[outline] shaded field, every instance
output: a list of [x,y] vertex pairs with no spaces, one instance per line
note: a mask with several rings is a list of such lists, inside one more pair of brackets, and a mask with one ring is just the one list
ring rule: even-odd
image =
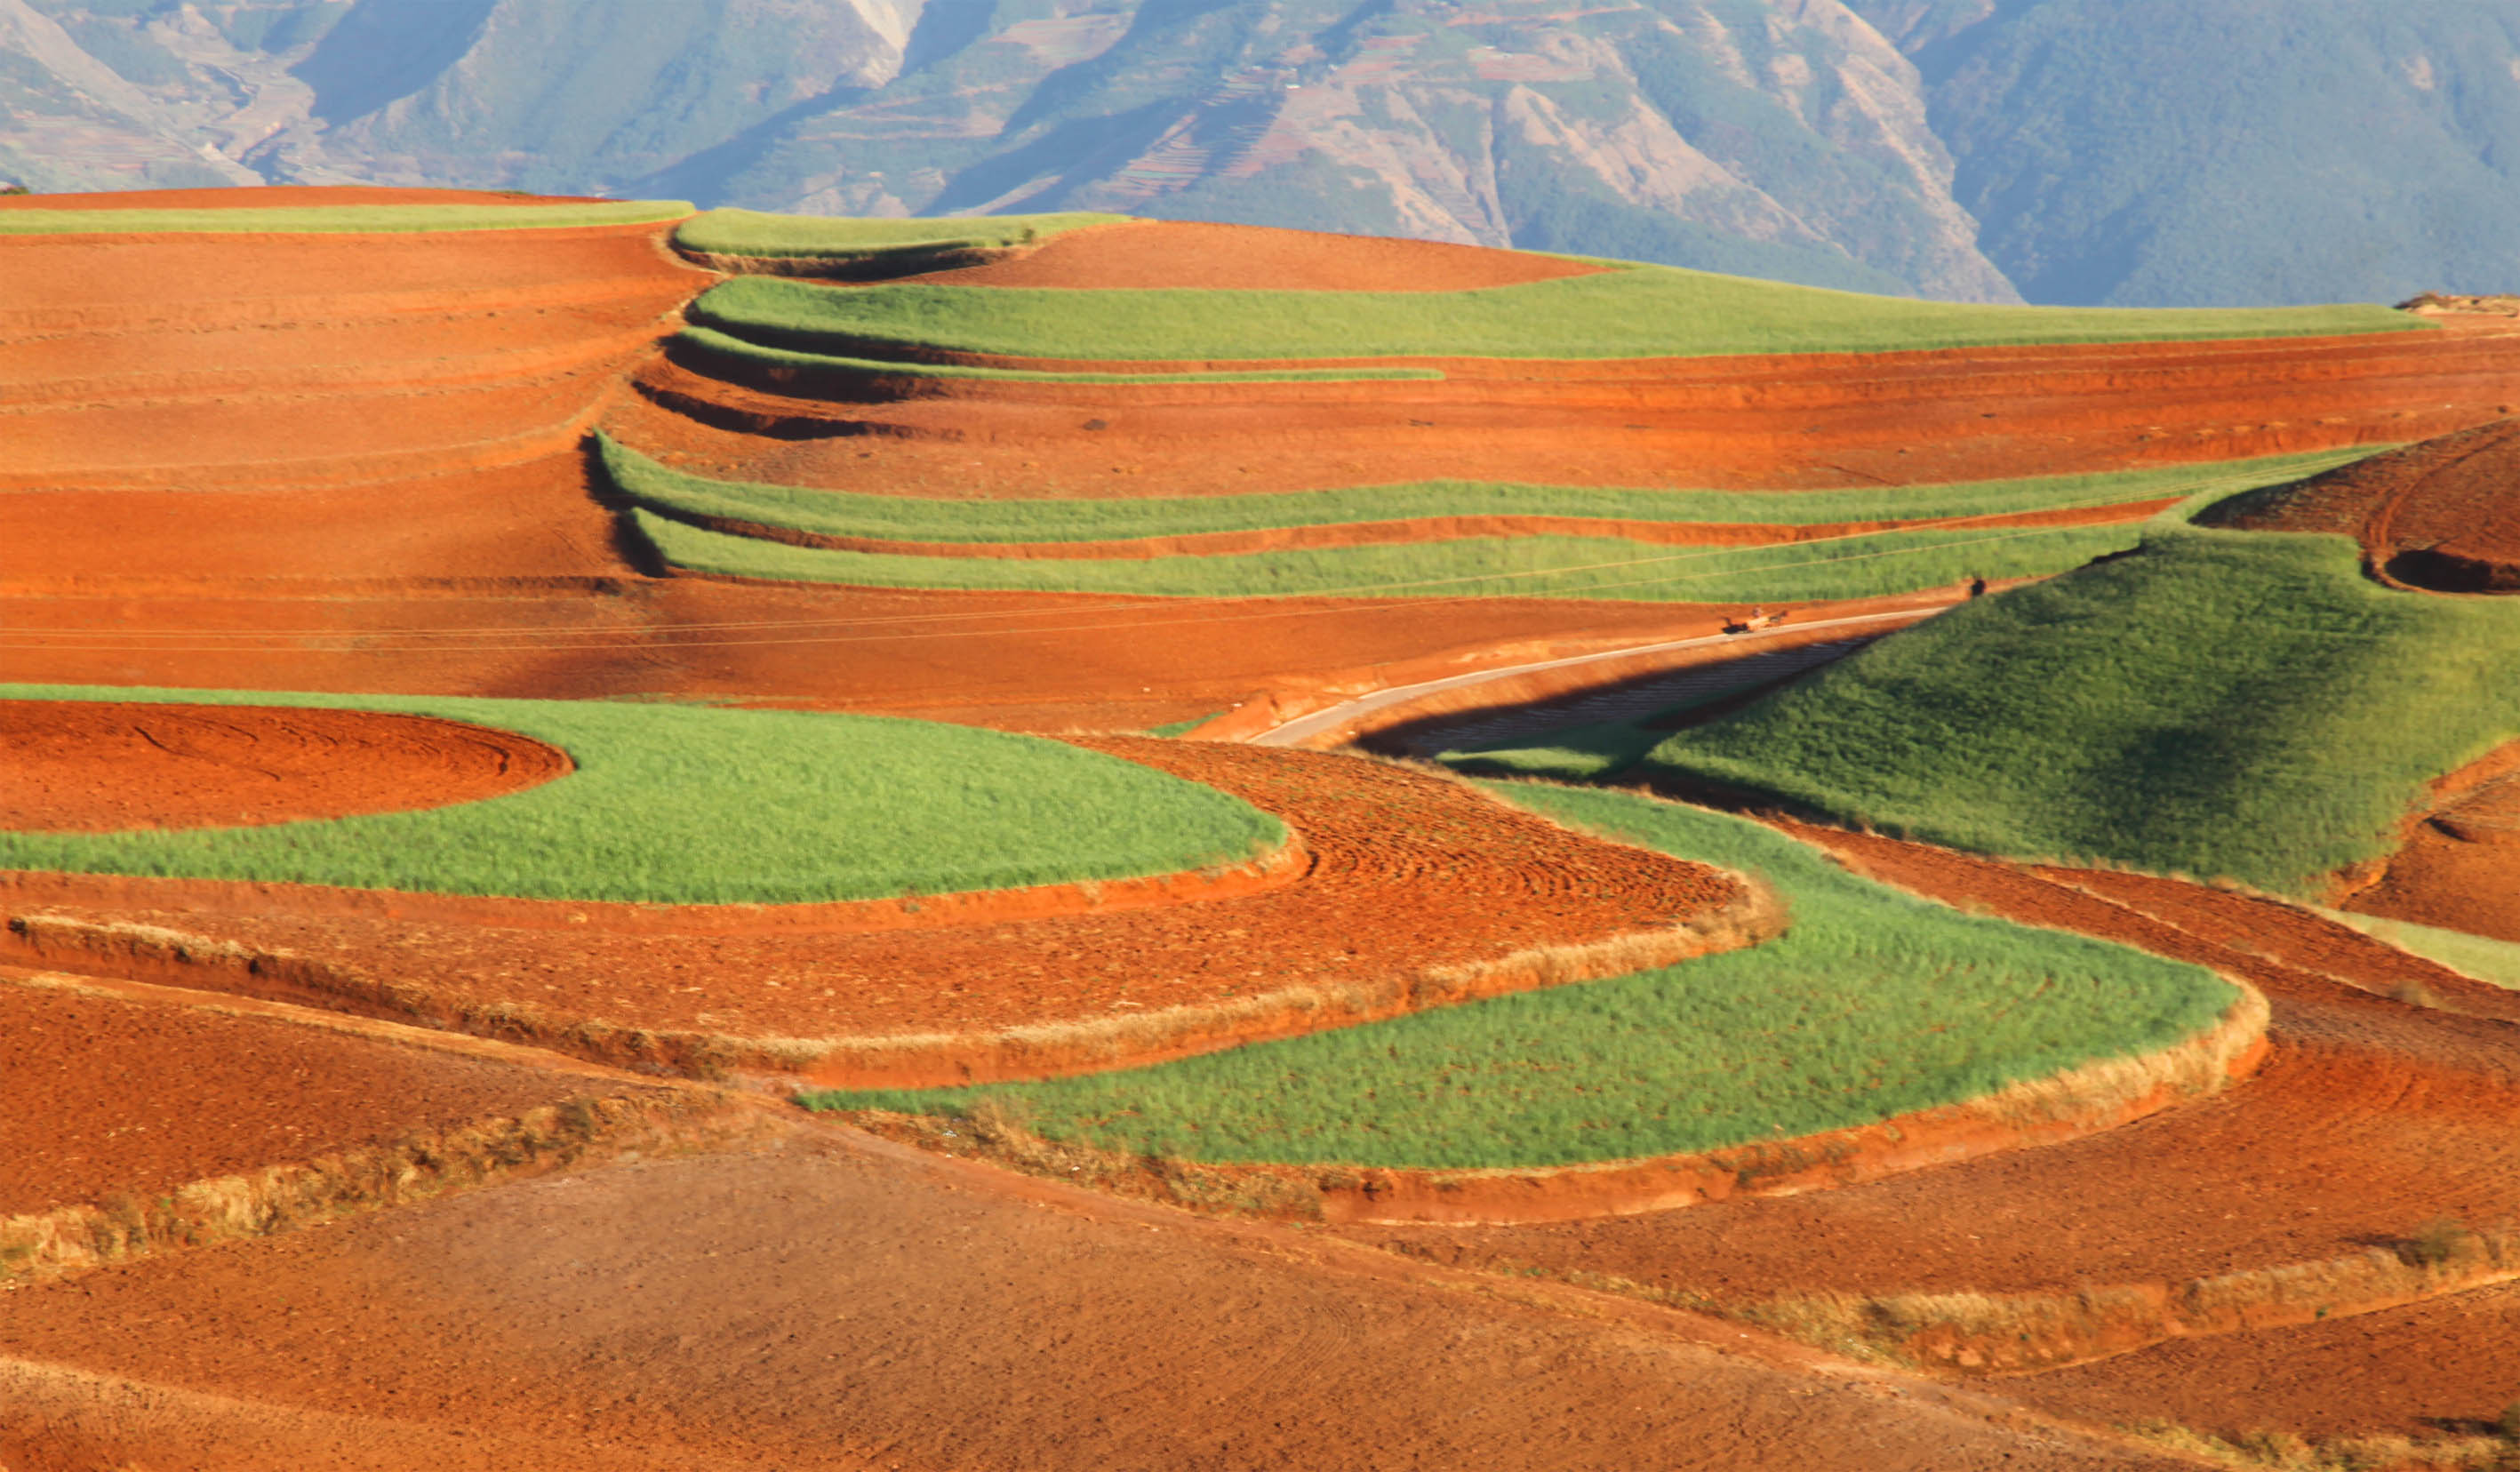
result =
[[689,216],[695,207],[686,201],[585,201],[567,202],[343,204],[225,208],[0,209],[0,236],[50,234],[200,233],[387,233],[578,228],[660,222]]
[[2328,468],[2362,450],[2273,457],[2220,465],[2175,467],[1970,484],[1764,492],[1533,485],[1450,480],[1227,496],[1099,498],[1057,497],[967,499],[878,495],[709,477],[662,463],[608,434],[598,436],[604,468],[622,495],[667,515],[747,520],[825,535],[942,544],[1084,542],[1451,517],[1516,515],[1711,524],[1805,526],[1880,520],[1922,521],[2147,502],[2211,490],[2238,492]]
[[872,718],[618,703],[0,686],[9,698],[196,702],[203,706],[327,707],[430,715],[518,733],[568,752],[575,770],[534,788],[454,807],[248,828],[93,834],[0,833],[0,868],[563,899],[702,904],[807,903],[1148,875],[1243,861],[1283,841],[1283,825],[1234,798],[1132,764],[1052,742],[970,728]]
[[693,326],[678,332],[671,345],[677,360],[698,370],[758,379],[765,387],[811,396],[823,394],[843,398],[895,396],[884,391],[887,381],[915,386],[922,380],[968,383],[1115,385],[1274,383],[1326,383],[1439,380],[1445,374],[1433,368],[1358,366],[1134,373],[1039,369],[855,357],[760,344],[706,327]]
[[988,1103],[1052,1140],[1197,1161],[1467,1168],[1558,1165],[1677,1154],[1811,1135],[1982,1095],[2093,1061],[2159,1050],[2211,1027],[2238,994],[2208,971],[2095,941],[1960,914],[1848,874],[1812,850],[1745,821],[1626,794],[1514,784],[1491,789],[1545,815],[1627,842],[1745,871],[1783,895],[1792,916],[1785,935],[1754,948],[1624,977],[1504,998],[1135,1071],[965,1091],[823,1093],[803,1096],[809,1108],[958,1113]]
[[2227,876],[2292,893],[2317,891],[2330,871],[2386,854],[2430,781],[2520,735],[2520,606],[2387,590],[2362,577],[2354,544],[2339,537],[2210,530],[2153,523],[2138,555],[1964,605],[1915,632],[1884,642],[1744,712],[1669,738],[1630,771],[1653,783],[1713,782],[1905,834],[1991,852],[2116,861],[2154,870]]
[[693,323],[767,346],[853,356],[982,355],[1009,359],[1197,363],[1405,357],[1540,359],[1667,358],[1767,353],[1877,352],[1985,346],[2325,335],[2431,329],[2424,320],[2375,305],[2229,310],[2002,307],[1874,297],[1649,265],[1578,277],[1445,293],[1163,290],[1099,291],[895,285],[841,291],[772,278],[743,278],[711,288],[688,308]]
[[934,273],[922,279],[932,285],[1082,289],[1244,289],[1263,281],[1273,290],[1450,291],[1590,274],[1617,267],[1617,263],[1429,241],[1357,236],[1195,221],[1141,219],[1044,240],[1039,245],[985,264]]

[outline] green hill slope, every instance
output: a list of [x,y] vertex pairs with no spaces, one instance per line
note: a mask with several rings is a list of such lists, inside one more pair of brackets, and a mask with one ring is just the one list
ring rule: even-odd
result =
[[2218,531],[2155,523],[2133,555],[1972,603],[1876,645],[1779,695],[1655,746],[1628,777],[1745,788],[1905,835],[1998,853],[2114,862],[2309,893],[2326,871],[2380,855],[2427,781],[2520,735],[2520,602],[2393,592],[2362,577],[2355,545],[2343,537]]

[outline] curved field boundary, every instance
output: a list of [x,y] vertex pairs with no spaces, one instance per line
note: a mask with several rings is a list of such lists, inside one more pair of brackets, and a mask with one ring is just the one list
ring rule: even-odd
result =
[[661,513],[703,524],[710,518],[765,524],[867,546],[968,548],[972,555],[1003,556],[1014,549],[1042,549],[1029,555],[1113,556],[1138,548],[1224,547],[1199,540],[1238,534],[1313,534],[1346,526],[1514,528],[1704,540],[1727,529],[1868,529],[2069,512],[2110,513],[2133,504],[2160,505],[2201,493],[2231,494],[2324,470],[2371,451],[2361,449],[1993,482],[1872,486],[1857,490],[1740,491],[1435,481],[1235,495],[957,498],[877,494],[717,478],[666,465],[601,431],[596,444],[606,475],[622,495]]
[[427,203],[173,209],[0,209],[0,236],[200,233],[274,235],[361,233],[366,234],[575,229],[656,223],[691,216],[695,207],[687,201],[654,201],[608,202],[466,204]]
[[1552,1223],[1661,1212],[1727,1200],[1835,1188],[2017,1149],[2054,1144],[2115,1128],[2213,1093],[2255,1073],[2269,1054],[2267,999],[2243,984],[2240,999],[2204,1032],[2154,1052],[2090,1064],[1956,1104],[1902,1114],[1875,1124],[1716,1151],[1539,1169],[1441,1171],[1170,1161],[1151,1171],[1144,1157],[1045,1140],[994,1114],[957,1132],[936,1118],[885,1110],[853,1116],[853,1121],[887,1136],[942,1147],[948,1138],[1021,1167],[1047,1171],[1063,1179],[1195,1204],[1202,1200],[1264,1203],[1267,1213],[1338,1225],[1503,1226]]
[[1189,599],[1454,596],[1598,599],[1665,602],[1779,602],[1890,597],[1966,581],[1972,574],[2002,580],[2055,574],[2137,545],[2138,521],[2092,526],[1932,527],[1794,543],[1682,550],[1609,537],[1494,537],[1197,557],[1082,559],[908,556],[830,550],[714,532],[633,506],[628,526],[666,567],[724,578],[878,588],[1089,594]]
[[675,905],[823,903],[1175,874],[1206,865],[1241,865],[1285,843],[1284,826],[1236,798],[1125,761],[1054,742],[982,730],[878,718],[615,703],[0,686],[0,697],[357,709],[437,716],[519,733],[566,751],[577,765],[569,776],[531,789],[456,807],[250,828],[160,833],[63,834],[0,832],[0,868],[409,891],[504,898]]
[[1439,369],[1418,365],[1261,366],[1165,371],[1055,368],[890,360],[821,353],[754,343],[703,326],[678,331],[667,344],[668,356],[685,368],[767,391],[845,402],[887,402],[944,391],[957,384],[1054,385],[1128,385],[1282,383],[1333,383],[1440,380],[1447,376]]
[[686,259],[719,272],[860,281],[883,279],[983,265],[1019,257],[1050,239],[1074,230],[1128,221],[1128,216],[1089,212],[949,218],[883,219],[788,215],[723,207],[693,214],[675,229],[672,245]]
[[78,832],[264,825],[476,802],[561,779],[573,769],[566,752],[529,737],[477,725],[394,713],[247,706],[191,706],[159,702],[83,702],[0,699],[0,751],[11,780],[0,791],[0,830]]
[[302,884],[0,870],[0,892],[25,904],[65,900],[158,911],[237,911],[267,907],[305,916],[371,916],[388,919],[563,931],[597,924],[614,934],[692,936],[788,934],[840,935],[927,930],[1167,907],[1261,894],[1296,882],[1308,871],[1310,858],[1299,835],[1289,832],[1284,841],[1255,859],[1164,874],[869,900],[818,903],[672,905],[520,899]]
[[[1763,1144],[1865,1128],[2061,1075],[2101,1096],[2090,1119],[2148,1098],[2183,1044],[2215,1036],[2210,1076],[2248,1049],[2259,1024],[2239,990],[2208,971],[2116,946],[1958,914],[1848,874],[1813,851],[1747,822],[1624,794],[1526,785],[1507,788],[1520,807],[1626,841],[1737,868],[1778,888],[1794,916],[1783,935],[1755,949],[1567,988],[1534,992],[1127,1072],[924,1093],[895,1090],[808,1095],[811,1107],[1028,1119],[1047,1140],[1207,1171],[1277,1165],[1344,1190],[1375,1171],[1467,1182],[1680,1156],[1735,1155]],[[1686,1176],[1612,1181],[1651,1202],[1701,1188]],[[2129,1072],[2097,1065],[2151,1057]]]
[[[112,902],[114,883],[70,876],[32,894],[42,911],[18,911],[0,944],[53,969],[146,976],[536,1043],[618,1064],[707,1074],[741,1070],[909,1087],[1016,1071],[1028,1077],[1116,1066],[1512,990],[1591,978],[1755,940],[1774,931],[1778,914],[1757,891],[1709,867],[1581,836],[1443,779],[1357,759],[1112,736],[1096,744],[1248,798],[1307,836],[1308,870],[1299,883],[1212,903],[959,925],[906,933],[631,936],[590,923],[535,933],[363,915],[301,917],[276,906],[220,912],[132,912]],[[688,986],[698,967],[738,981]]]
[[1978,306],[1867,296],[1653,266],[1511,286],[1440,293],[1171,290],[1077,291],[1043,289],[890,285],[841,291],[767,277],[739,278],[712,288],[686,309],[692,322],[768,347],[851,356],[892,357],[938,352],[1148,362],[1342,358],[1631,359],[1791,352],[1868,352],[2036,344],[2325,335],[2385,331],[2438,331],[2424,319],[2376,305],[2241,310],[2153,310]]

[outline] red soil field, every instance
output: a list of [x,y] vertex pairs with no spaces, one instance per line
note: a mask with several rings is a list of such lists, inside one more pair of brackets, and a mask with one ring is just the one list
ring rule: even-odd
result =
[[2353,895],[2348,908],[2363,913],[2520,943],[2520,779],[2505,778],[2431,814],[2389,860],[2380,880]]
[[[2203,891],[2193,907],[2162,903],[2178,882],[2074,870],[2029,870],[1894,840],[1788,825],[1885,881],[2019,920],[2094,934],[2243,976],[2273,1003],[2272,1052],[2256,1077],[2217,1096],[2091,1137],[1800,1196],[1732,1200],[1645,1216],[1519,1227],[1351,1228],[1362,1237],[1445,1261],[1598,1272],[1743,1304],[1789,1292],[2072,1292],[2077,1286],[2156,1283],[2329,1258],[2403,1239],[2438,1216],[2490,1224],[2520,1217],[2520,1177],[2509,1123],[2520,1110],[2520,1060],[2508,1023],[2389,1001],[2362,988],[2417,981],[2451,1006],[2498,1001],[2506,1017],[2520,1014],[2520,1000],[2408,957],[2391,973],[2386,947],[2301,911],[2286,919],[2233,914],[2235,906],[2280,907]],[[2092,892],[2124,885],[2175,925]]]
[[[356,914],[301,913],[285,886],[261,886],[256,904],[216,913],[139,909],[139,896],[185,894],[184,882],[22,876],[9,909],[155,923],[312,963],[307,980],[175,965],[151,979],[378,1009],[345,975],[390,978],[433,1019],[522,1013],[547,1019],[532,1035],[562,1048],[590,1046],[561,1035],[571,1023],[740,1039],[923,1039],[905,1056],[929,1072],[986,1061],[1006,1029],[1070,1023],[1091,1043],[1093,1025],[1162,1017],[1176,1008],[1224,1009],[1208,1048],[1246,1036],[1302,1032],[1347,1020],[1330,1004],[1238,1019],[1232,1005],[1293,991],[1417,986],[1423,1005],[1445,999],[1444,975],[1497,965],[1533,949],[1575,948],[1662,931],[1741,900],[1740,886],[1718,870],[1578,835],[1449,781],[1349,756],[1136,738],[1096,738],[1086,744],[1231,792],[1282,817],[1305,844],[1309,866],[1300,881],[1260,893],[1179,906],[893,932],[832,934],[782,929],[682,936],[634,933],[597,923],[529,930]],[[131,959],[37,946],[34,958],[64,969],[131,968]],[[1030,1071],[1062,1071],[1054,1053]]]
[[[1508,1296],[1487,1284],[1282,1230],[1192,1219],[894,1150],[840,1131],[805,1126],[783,1151],[685,1156],[494,1187],[312,1232],[135,1263],[0,1297],[0,1377],[14,1409],[0,1420],[0,1455],[28,1472],[119,1465],[506,1467],[517,1444],[556,1443],[557,1465],[954,1469],[1490,1468],[1505,1472],[1641,1466],[1730,1469],[2169,1468],[2168,1458],[2026,1420],[1985,1396],[1827,1360],[1684,1316],[1537,1283]],[[12,1377],[24,1361],[139,1382],[118,1396]],[[623,1461],[572,1460],[619,1447]],[[341,1442],[368,1460],[333,1462]]]
[[585,1095],[587,1082],[569,1075],[404,1047],[308,1025],[25,986],[0,976],[0,1217],[93,1201],[115,1192],[157,1196],[185,1182],[306,1159],[351,1146],[393,1143],[410,1136]]
[[922,284],[1021,288],[1284,290],[1397,291],[1454,290],[1513,285],[1598,273],[1606,268],[1573,260],[1470,245],[1210,223],[1148,220],[1090,227],[1054,236],[1040,245],[1000,261],[904,279]]
[[518,734],[426,717],[361,711],[113,702],[0,700],[0,829],[71,831],[248,825],[446,806],[524,790],[573,770],[565,752]]
[[2371,567],[2386,580],[2407,586],[2457,593],[2520,593],[2520,421],[2503,420],[2345,468],[2269,496],[2250,498],[2219,520],[2225,524],[2250,529],[2337,533],[2357,537]]
[[2492,421],[2520,399],[2520,335],[2448,330],[2283,342],[2172,343],[1587,363],[1429,360],[1446,381],[1115,385],[923,379],[916,399],[832,404],[726,382],[663,362],[637,378],[648,403],[624,403],[608,425],[632,446],[735,477],[934,497],[1250,493],[1451,477],[1563,484],[1664,485],[1747,489],[1936,483],[2189,463],[2421,438]]

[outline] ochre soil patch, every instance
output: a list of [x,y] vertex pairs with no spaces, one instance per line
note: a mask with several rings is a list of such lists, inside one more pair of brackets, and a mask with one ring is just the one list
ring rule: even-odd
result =
[[744,387],[658,361],[639,373],[645,403],[623,405],[609,425],[628,443],[716,474],[832,488],[932,496],[1186,495],[1302,489],[1449,477],[1538,483],[1775,488],[1914,484],[2103,470],[2416,439],[2491,421],[2520,399],[2520,335],[2448,330],[2335,338],[1598,362],[1427,360],[1450,376],[1444,381],[1113,385],[889,379],[854,403],[820,401]]
[[371,1040],[306,1025],[0,982],[0,1218],[114,1195],[156,1196],[192,1181],[236,1174],[358,1146],[389,1144],[417,1135],[584,1096],[595,1090],[582,1078]]
[[2272,1427],[2315,1438],[2401,1434],[2420,1439],[2488,1433],[2514,1397],[2513,1365],[2520,1365],[2520,1286],[2504,1285],[2367,1315],[2240,1336],[2169,1342],[2108,1360],[2013,1381],[2004,1392],[2029,1404],[2089,1421],[2115,1425],[2156,1417],[2222,1434]]
[[1021,288],[1288,290],[1389,291],[1435,291],[1499,287],[1599,273],[1607,268],[1575,260],[1470,245],[1200,222],[1133,221],[1065,232],[1005,260],[904,279],[922,284]]
[[350,710],[80,701],[0,701],[0,829],[70,831],[249,825],[447,806],[527,789],[573,770],[565,752],[519,734],[428,717]]
[[339,186],[223,187],[219,188],[26,195],[0,197],[0,209],[62,209],[82,210],[131,208],[161,209],[299,207],[329,205],[433,203],[479,205],[597,202],[582,197],[493,193],[454,189],[402,188],[359,185]]
[[2431,784],[2431,808],[2407,827],[2399,848],[2378,867],[2377,874],[2348,874],[2338,886],[2345,909],[2520,943],[2520,743],[2512,743]]
[[[2343,1257],[2400,1242],[2438,1216],[2487,1225],[2520,1218],[2520,1164],[2511,1125],[2520,1118],[2520,1051],[2510,1023],[2388,1001],[2364,988],[2419,982],[2449,1004],[2482,1007],[2515,999],[2409,957],[2386,966],[2387,948],[2305,913],[2219,894],[2152,880],[2070,870],[2028,870],[1918,845],[1795,825],[1789,828],[1889,882],[2019,920],[2098,935],[2244,976],[2272,1002],[2272,1054],[2257,1075],[2218,1095],[2095,1137],[1800,1196],[1728,1201],[1646,1216],[1524,1227],[1354,1228],[1368,1239],[1449,1262],[1600,1274],[1738,1306],[1801,1294],[1991,1293],[2070,1295],[2082,1285],[2169,1285],[2203,1276]],[[2240,917],[2241,905],[2273,914]]]
[[[284,886],[236,913],[109,910],[97,895],[141,895],[148,885],[99,876],[23,876],[10,910],[146,920],[294,962],[255,970],[183,962],[92,936],[52,941],[38,922],[20,923],[10,941],[47,964],[271,995],[530,1038],[627,1061],[652,1060],[635,1050],[722,1040],[715,1056],[740,1066],[781,1068],[783,1055],[744,1048],[754,1039],[862,1040],[872,1048],[814,1069],[825,1082],[948,1082],[971,1070],[1038,1074],[1103,1066],[1352,1021],[1336,998],[1389,993],[1388,1011],[1661,962],[1705,947],[1673,927],[1714,920],[1749,900],[1736,881],[1707,867],[1581,836],[1446,780],[1346,756],[1109,736],[1085,743],[1238,795],[1282,817],[1302,840],[1310,865],[1300,881],[1253,895],[1176,906],[902,932],[639,935],[596,923],[531,930],[341,914],[293,914]],[[1632,939],[1671,955],[1598,956],[1560,975],[1515,959],[1557,950],[1578,957]],[[1019,1055],[1001,1055],[1004,1032],[1048,1024],[1064,1028]],[[818,1056],[812,1049],[784,1057],[792,1070]],[[1271,1003],[1286,993],[1312,996],[1308,1004]]]
[[2271,498],[2254,498],[2221,518],[2221,523],[2248,529],[2335,533],[2357,538],[2373,572],[2396,585],[2457,593],[2520,593],[2520,420],[2504,420],[2424,442],[2313,478]]
[[[1509,1298],[1448,1273],[1323,1240],[1115,1203],[812,1128],[782,1151],[651,1161],[482,1190],[331,1228],[140,1262],[0,1296],[0,1339],[19,1360],[138,1382],[187,1413],[158,1417],[102,1387],[49,1385],[27,1396],[11,1361],[0,1360],[0,1455],[34,1472],[126,1464],[294,1470],[293,1452],[349,1439],[363,1468],[490,1469],[517,1441],[632,1450],[623,1465],[838,1469],[1432,1468],[1549,1472],[1650,1466],[1914,1472],[2000,1463],[2028,1472],[2172,1466],[2135,1450],[2010,1420],[2002,1405],[1921,1381],[1832,1365],[1698,1319],[1536,1283]],[[247,1439],[188,1396],[246,1402],[257,1435]]]

